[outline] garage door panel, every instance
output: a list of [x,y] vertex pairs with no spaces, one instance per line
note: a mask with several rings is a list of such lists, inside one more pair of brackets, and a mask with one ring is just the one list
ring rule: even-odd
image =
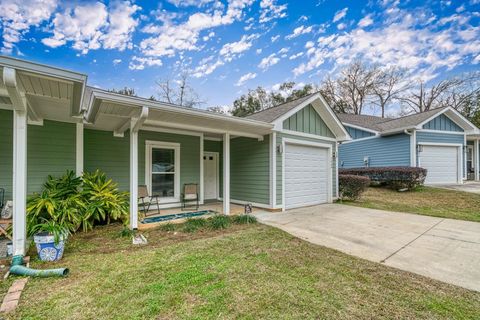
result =
[[328,149],[324,148],[291,144],[286,144],[285,151],[285,196],[286,208],[305,206],[321,203],[328,201],[328,169]]
[[422,150],[419,154],[419,166],[423,168],[427,169],[427,177],[425,181],[426,184],[455,183],[457,183],[458,175],[458,148],[453,146],[437,146],[423,145]]

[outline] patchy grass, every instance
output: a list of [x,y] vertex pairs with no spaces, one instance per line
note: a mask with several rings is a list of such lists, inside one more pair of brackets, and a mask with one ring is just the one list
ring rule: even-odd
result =
[[370,187],[362,196],[358,201],[344,201],[341,203],[362,207],[376,209],[413,213],[424,215],[456,219],[480,222],[480,195],[471,193],[428,187],[422,187],[410,192],[399,192],[384,188]]
[[[6,316],[10,319],[263,319],[304,319],[335,318],[340,319],[403,318],[480,319],[480,294],[423,277],[350,256],[330,249],[305,242],[279,230],[259,224],[231,224],[227,229],[213,230],[205,226],[192,233],[182,232],[183,225],[177,226],[175,231],[151,230],[145,233],[150,243],[143,246],[133,246],[130,239],[118,237],[121,226],[100,227],[89,233],[75,235],[69,241],[63,260],[57,264],[33,261],[33,267],[42,268],[57,266],[68,266],[72,273],[66,278],[30,279],[23,294],[19,307],[15,313]],[[9,287],[0,286],[3,291]]]

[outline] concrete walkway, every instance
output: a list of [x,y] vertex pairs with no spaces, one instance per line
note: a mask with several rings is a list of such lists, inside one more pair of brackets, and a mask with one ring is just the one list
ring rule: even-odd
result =
[[474,181],[468,181],[463,184],[454,184],[436,185],[432,185],[432,187],[434,187],[452,190],[461,191],[465,192],[472,193],[480,194],[480,182]]
[[480,291],[480,223],[377,210],[335,204],[317,206],[291,210],[283,213],[273,212],[260,212],[256,214],[260,222],[279,228],[307,241],[342,251],[342,252],[387,265],[473,290]]

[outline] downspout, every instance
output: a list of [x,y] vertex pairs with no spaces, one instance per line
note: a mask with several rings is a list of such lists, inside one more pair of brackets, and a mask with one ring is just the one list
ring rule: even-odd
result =
[[12,257],[12,264],[10,268],[10,273],[13,274],[23,276],[42,277],[63,276],[67,276],[69,272],[68,268],[47,269],[43,270],[33,269],[23,266],[24,262],[22,255],[17,255]]

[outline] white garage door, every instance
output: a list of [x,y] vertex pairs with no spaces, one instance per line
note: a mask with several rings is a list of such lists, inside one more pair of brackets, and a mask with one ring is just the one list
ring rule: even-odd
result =
[[457,183],[458,171],[458,148],[450,146],[436,146],[422,145],[423,150],[419,154],[419,166],[428,170],[425,182],[427,184]]
[[286,144],[285,149],[285,203],[286,209],[323,203],[328,202],[328,149],[317,147],[292,144]]

